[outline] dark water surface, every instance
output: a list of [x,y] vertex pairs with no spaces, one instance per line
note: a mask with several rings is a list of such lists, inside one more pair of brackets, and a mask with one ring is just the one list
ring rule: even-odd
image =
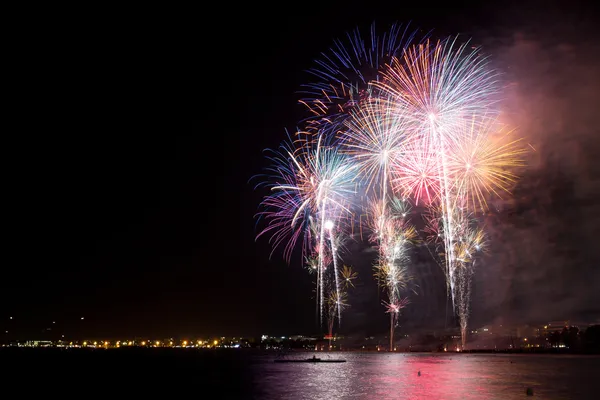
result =
[[254,366],[262,397],[268,399],[284,398],[303,399],[523,399],[527,387],[534,389],[534,398],[547,399],[600,399],[600,357],[536,355],[405,354],[341,354],[332,356],[342,357],[348,360],[342,364],[287,364],[269,363],[266,358]]
[[[458,399],[600,399],[600,356],[543,355],[428,354],[344,353],[319,354],[323,357],[345,358],[348,362],[337,364],[274,364],[275,354],[241,350],[143,349],[112,350],[2,349],[0,353],[0,382],[16,390],[15,395],[26,398],[30,395],[57,396],[61,398],[125,398],[270,399]],[[300,353],[287,358],[309,358],[313,353]],[[527,397],[525,392],[528,387],[533,389],[534,397]]]

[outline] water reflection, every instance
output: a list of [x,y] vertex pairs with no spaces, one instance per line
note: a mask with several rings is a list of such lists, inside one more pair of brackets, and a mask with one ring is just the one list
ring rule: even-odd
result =
[[[255,366],[256,383],[260,393],[259,398],[276,399],[473,399],[523,399],[527,387],[532,387],[536,396],[555,399],[572,398],[598,398],[598,385],[592,376],[600,370],[600,357],[541,356],[442,354],[348,354],[338,353],[332,356],[345,358],[349,362],[338,364],[285,364],[273,363],[270,356]],[[307,355],[297,355],[301,358]]]

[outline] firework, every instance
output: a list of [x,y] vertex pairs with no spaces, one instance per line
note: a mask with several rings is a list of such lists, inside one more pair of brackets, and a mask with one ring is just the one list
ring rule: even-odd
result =
[[[390,109],[395,110],[411,125],[413,139],[417,142],[407,148],[407,159],[398,161],[396,181],[405,193],[413,191],[419,195],[424,194],[430,199],[429,189],[434,187],[431,183],[433,177],[437,177],[439,184],[436,195],[442,211],[444,232],[444,247],[448,255],[445,259],[451,288],[454,284],[454,273],[453,218],[455,213],[454,184],[449,166],[449,155],[455,143],[463,139],[457,127],[461,126],[466,118],[489,114],[498,92],[496,85],[497,73],[488,67],[487,60],[479,55],[477,50],[469,51],[468,44],[457,45],[457,37],[433,43],[429,41],[408,47],[401,57],[395,57],[385,70],[383,81],[374,83],[386,96]],[[454,305],[454,291],[452,287],[452,300]]]
[[[341,145],[345,152],[350,155],[357,166],[365,190],[372,198],[370,206],[367,211],[371,233],[370,241],[377,247],[379,253],[375,275],[379,284],[386,288],[389,304],[396,304],[400,296],[399,291],[404,284],[406,279],[404,263],[407,257],[404,237],[410,230],[404,226],[403,220],[406,215],[405,204],[398,199],[388,196],[392,173],[392,162],[402,157],[402,152],[411,132],[406,125],[406,119],[395,110],[391,109],[386,101],[377,98],[365,101],[353,110],[345,121],[344,129],[339,136]],[[393,333],[398,313],[392,313],[391,318],[390,352],[392,349]]]
[[459,319],[464,343],[470,305],[471,280],[478,254],[485,248],[485,234],[477,225],[476,213],[486,211],[489,198],[507,195],[517,178],[515,170],[523,165],[524,148],[511,130],[504,130],[498,123],[498,74],[476,48],[467,43],[459,44],[457,37],[412,44],[413,34],[395,25],[384,36],[377,36],[373,25],[367,42],[355,31],[349,34],[347,43],[338,40],[310,72],[316,81],[303,87],[303,103],[311,114],[303,123],[304,132],[267,156],[272,163],[266,185],[271,191],[262,201],[259,216],[267,226],[258,234],[269,236],[274,249],[281,247],[288,262],[294,249],[300,246],[309,271],[316,274],[317,308],[321,322],[326,313],[330,335],[346,304],[346,294],[356,276],[349,267],[341,266],[340,250],[353,220],[357,187],[367,202],[363,209],[371,235],[368,239],[378,250],[374,276],[386,295],[385,307],[390,316],[390,351],[400,310],[408,305],[408,298],[402,294],[408,284],[409,245],[416,240],[416,230],[407,222],[408,202],[425,207],[427,247],[440,257],[453,309]]
[[[487,210],[487,200],[491,197],[501,197],[507,194],[517,178],[514,168],[523,166],[524,147],[519,139],[513,138],[514,131],[503,132],[496,119],[483,115],[461,120],[454,128],[452,139],[447,142],[442,157],[434,158],[434,163],[441,166],[438,170],[440,174],[439,195],[436,202],[430,208],[427,227],[434,234],[434,238],[443,242],[442,258],[444,262],[448,291],[461,326],[463,343],[466,338],[466,328],[468,320],[471,278],[474,268],[473,254],[481,249],[484,243],[482,231],[474,227],[475,221],[473,213]],[[424,156],[423,164],[432,160]],[[410,178],[399,178],[406,180]]]
[[[514,131],[504,132],[495,119],[487,115],[459,119],[447,140],[436,142],[423,135],[424,140],[416,140],[408,144],[402,158],[396,161],[394,187],[406,196],[412,195],[417,201],[424,196],[428,207],[426,228],[436,243],[443,242],[441,254],[447,281],[447,289],[464,334],[469,312],[470,284],[474,266],[468,252],[472,250],[465,246],[464,236],[471,236],[464,231],[476,229],[470,224],[473,219],[472,212],[487,211],[487,200],[491,197],[501,197],[507,194],[517,178],[514,168],[523,166],[524,147],[519,139],[513,138]],[[436,134],[436,125],[432,121],[431,138]],[[482,239],[471,241],[481,243],[476,247],[481,247]],[[477,230],[479,235],[483,235],[483,231]]]
[[359,275],[350,268],[352,267],[344,266],[340,273],[340,277],[343,281],[343,285],[341,285],[336,281],[330,281],[327,285],[329,294],[326,300],[328,327],[328,333],[331,341],[333,330],[336,318],[340,322],[341,315],[342,311],[349,307],[349,304],[347,300],[348,296],[348,289],[354,286],[352,282]]
[[318,267],[319,263],[319,257],[315,255],[310,255],[305,258],[305,266],[307,270],[310,274],[316,274],[317,272]]
[[272,193],[264,199],[261,205],[265,210],[260,213],[268,222],[267,227],[258,236],[271,232],[275,247],[288,240],[285,246],[286,255],[288,259],[299,237],[304,234],[309,244],[303,248],[313,247],[319,261],[317,271],[318,276],[320,312],[322,319],[325,292],[324,281],[326,244],[328,234],[330,243],[336,283],[338,281],[337,252],[334,242],[333,229],[336,223],[340,221],[344,214],[350,214],[349,199],[354,192],[355,166],[334,148],[322,146],[319,139],[314,148],[302,146],[295,148],[285,144],[280,151],[270,158],[276,165],[271,170],[273,179],[270,185]]
[[[331,148],[321,148],[319,141],[317,147],[309,161],[310,169],[306,169],[303,176],[305,184],[312,196],[314,207],[318,215],[319,226],[318,245],[319,253],[325,253],[326,234],[329,233],[334,270],[334,277],[336,284],[336,290],[339,291],[338,272],[337,266],[338,256],[333,232],[336,223],[343,214],[351,214],[348,204],[348,196],[354,193],[355,166],[347,161],[339,152]],[[321,304],[321,320],[323,311],[324,295],[324,272],[326,266],[323,262],[323,257],[319,257],[320,263],[318,268]]]
[[347,297],[347,293],[342,290],[333,289],[329,291],[329,295],[326,300],[327,310],[328,330],[330,341],[332,336],[336,317],[339,317],[341,310],[348,308]]
[[396,56],[401,56],[408,43],[414,39],[414,32],[408,30],[408,26],[392,25],[384,34],[378,34],[374,23],[365,39],[359,29],[349,32],[344,40],[335,40],[333,46],[316,61],[316,65],[308,71],[313,77],[314,81],[303,86],[301,93],[303,97],[300,103],[304,105],[309,113],[309,117],[304,121],[309,131],[327,132],[329,137],[334,137],[341,126],[352,110],[364,100],[372,96],[373,90],[371,82],[381,80],[381,67],[392,60]]
[[358,274],[354,272],[352,268],[344,265],[341,271],[341,275],[344,285],[344,289],[348,289],[350,287],[354,288],[354,284],[353,281],[357,278]]

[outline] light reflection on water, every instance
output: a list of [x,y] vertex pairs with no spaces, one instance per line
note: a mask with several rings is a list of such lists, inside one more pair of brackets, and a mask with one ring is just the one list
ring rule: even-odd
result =
[[[585,356],[521,355],[422,354],[398,354],[332,353],[330,357],[347,359],[347,363],[331,364],[291,363],[273,363],[275,357],[267,356],[261,357],[253,367],[256,387],[260,398],[271,399],[518,399],[524,399],[526,387],[534,390],[534,398],[555,399],[600,399],[600,357]],[[294,354],[289,358],[309,358],[312,354]],[[321,354],[323,358],[330,356]]]

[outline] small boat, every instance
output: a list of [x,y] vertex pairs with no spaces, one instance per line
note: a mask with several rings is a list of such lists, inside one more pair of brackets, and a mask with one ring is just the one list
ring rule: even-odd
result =
[[316,356],[311,357],[313,358],[303,359],[275,359],[274,362],[283,363],[342,363],[347,361],[344,359],[326,359],[316,358]]

